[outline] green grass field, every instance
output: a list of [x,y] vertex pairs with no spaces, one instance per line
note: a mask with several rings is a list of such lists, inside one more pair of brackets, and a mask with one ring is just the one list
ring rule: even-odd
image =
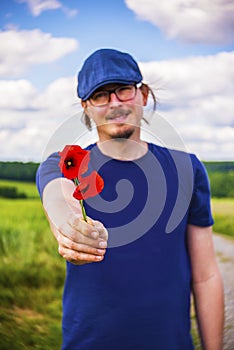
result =
[[228,236],[234,238],[234,198],[228,198],[218,199],[214,198],[213,200],[212,198],[212,210],[214,218],[215,223],[213,228],[215,232],[223,234]]
[[61,305],[62,291],[65,274],[65,263],[57,252],[57,245],[51,233],[47,222],[34,184],[15,183],[4,180],[4,184],[16,186],[30,198],[13,200],[0,198],[0,210],[1,214],[0,225],[0,301],[1,305],[0,312],[0,350],[14,350],[35,349],[46,350],[59,349],[61,342]]
[[[1,214],[0,227],[0,350],[22,350],[26,349],[49,350],[55,350],[60,349],[61,341],[61,306],[62,292],[65,274],[65,262],[59,255],[57,251],[57,244],[51,233],[47,222],[34,184],[18,183],[7,181],[0,181],[0,185],[17,186],[20,191],[27,194],[28,199],[6,199],[0,198],[0,210]],[[234,237],[233,227],[234,207],[234,200],[226,199],[212,200],[215,220],[215,231]],[[195,349],[200,349],[198,344]]]

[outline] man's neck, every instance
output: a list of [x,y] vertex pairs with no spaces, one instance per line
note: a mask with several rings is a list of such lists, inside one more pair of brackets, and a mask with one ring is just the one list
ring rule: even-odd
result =
[[118,139],[113,139],[105,141],[98,141],[97,144],[101,152],[106,155],[114,159],[116,159],[126,161],[131,160],[135,160],[140,158],[147,153],[148,149],[148,146],[146,142],[139,139],[139,140],[126,139],[122,138],[116,138]]

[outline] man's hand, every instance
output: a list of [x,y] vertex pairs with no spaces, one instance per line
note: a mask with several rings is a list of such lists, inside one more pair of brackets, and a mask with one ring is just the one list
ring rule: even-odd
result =
[[87,223],[83,219],[79,202],[73,197],[73,194],[75,187],[73,182],[65,178],[57,178],[48,183],[45,188],[43,194],[43,205],[52,231],[58,243],[58,250],[60,255],[68,261],[78,265],[94,262],[99,262],[103,260],[106,251],[108,235],[107,231],[101,222],[87,218]]
[[106,251],[108,235],[107,231],[101,222],[89,219],[88,217],[86,223],[81,217],[77,216],[71,215],[67,221],[59,227],[57,236],[58,246],[58,251],[61,256],[71,263],[79,265],[87,263],[95,262],[99,262],[103,260]]

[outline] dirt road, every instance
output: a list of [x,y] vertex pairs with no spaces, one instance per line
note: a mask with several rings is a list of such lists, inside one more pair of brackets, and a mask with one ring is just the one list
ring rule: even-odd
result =
[[234,350],[234,242],[227,238],[220,235],[214,234],[214,243],[218,262],[223,279],[225,296],[225,319],[224,342],[224,350]]

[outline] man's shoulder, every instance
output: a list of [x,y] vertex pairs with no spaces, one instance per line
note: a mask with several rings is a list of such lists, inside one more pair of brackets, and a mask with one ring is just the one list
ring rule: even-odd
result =
[[148,143],[149,152],[150,150],[162,165],[170,164],[174,164],[177,168],[179,167],[185,169],[187,174],[189,169],[194,173],[199,169],[204,168],[204,166],[201,160],[200,161],[196,155],[196,154],[188,152],[189,151],[183,150],[170,148],[152,143]]
[[92,143],[92,144],[87,145],[89,146],[84,147],[85,150],[90,151],[96,146],[96,143]]
[[179,157],[183,159],[187,158],[191,159],[196,158],[196,155],[192,153],[190,153],[184,150],[177,149],[171,148],[164,146],[159,145],[154,143],[148,143],[149,152],[150,150],[155,156],[160,157],[160,156],[165,158],[166,159],[174,158],[175,157]]

